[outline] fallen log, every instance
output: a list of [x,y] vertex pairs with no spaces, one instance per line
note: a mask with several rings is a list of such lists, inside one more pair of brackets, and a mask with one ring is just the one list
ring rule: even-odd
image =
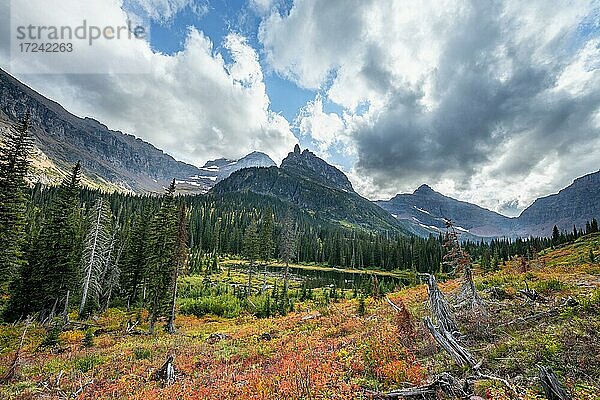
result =
[[469,366],[470,368],[474,368],[478,365],[470,352],[459,344],[451,333],[446,330],[442,325],[435,326],[429,317],[426,317],[422,320],[436,341],[451,357],[457,364],[464,366]]
[[467,380],[461,381],[448,373],[442,373],[435,378],[431,383],[424,385],[391,391],[386,393],[382,393],[366,390],[365,392],[370,395],[380,399],[396,399],[400,398],[409,399],[415,399],[434,400],[439,398],[438,395],[442,393],[453,398],[468,398],[473,393]]

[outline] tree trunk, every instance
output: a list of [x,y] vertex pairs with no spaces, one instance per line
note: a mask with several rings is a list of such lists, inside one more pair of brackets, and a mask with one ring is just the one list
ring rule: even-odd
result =
[[178,272],[179,268],[176,266],[174,273],[174,278],[172,296],[171,298],[170,313],[166,329],[167,332],[171,334],[175,333],[175,328],[174,324],[175,316],[176,303],[177,293],[177,286]]
[[98,207],[98,214],[96,222],[94,235],[89,263],[86,267],[87,271],[85,276],[83,289],[81,302],[79,310],[79,317],[81,318],[85,305],[87,298],[95,257],[101,220],[102,213],[101,210],[103,201],[100,197]]

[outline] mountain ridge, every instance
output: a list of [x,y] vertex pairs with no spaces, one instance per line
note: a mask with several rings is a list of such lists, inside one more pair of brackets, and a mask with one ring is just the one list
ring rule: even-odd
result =
[[148,142],[127,133],[110,129],[104,124],[91,117],[80,117],[71,113],[57,102],[44,96],[0,68],[0,125],[7,130],[21,121],[29,113],[32,125],[36,156],[33,180],[39,180],[47,184],[57,184],[67,173],[75,162],[81,161],[83,169],[84,180],[88,185],[110,191],[117,190],[141,193],[154,192],[162,192],[172,179],[178,180],[180,190],[195,193],[205,193],[219,180],[223,179],[236,169],[257,165],[276,165],[265,153],[254,152],[238,160],[227,160],[235,164],[221,170],[218,175],[207,174],[202,168],[180,161]]
[[574,225],[579,229],[583,228],[586,222],[600,215],[600,170],[574,179],[572,184],[555,193],[537,199],[516,217],[508,217],[475,204],[455,199],[437,192],[424,183],[411,194],[398,194],[390,199],[374,201],[398,219],[421,228],[425,234],[443,232],[445,228],[444,218],[450,218],[460,231],[469,238],[503,237],[550,236],[555,225],[562,230],[572,230]]
[[362,197],[352,190],[348,190],[349,181],[342,172],[337,169],[307,150],[300,152],[298,145],[282,162],[280,167],[255,167],[238,170],[212,188],[209,193],[223,194],[233,192],[249,192],[274,197],[306,210],[322,219],[348,227],[354,227],[374,231],[384,231],[395,232],[404,234],[408,232],[400,221],[395,220],[386,212],[372,202]]

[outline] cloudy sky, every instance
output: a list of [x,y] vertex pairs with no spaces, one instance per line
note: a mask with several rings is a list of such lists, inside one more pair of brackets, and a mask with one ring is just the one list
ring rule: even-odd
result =
[[[600,1],[529,0],[525,1],[365,0],[86,0],[77,2],[86,6],[65,8],[52,14],[44,7],[33,7],[27,11],[28,18],[57,23],[68,16],[74,22],[91,12],[124,21],[134,15],[151,20],[151,37],[125,47],[107,46],[93,56],[70,60],[79,74],[23,74],[10,55],[10,1],[0,0],[0,66],[79,116],[92,116],[112,128],[135,134],[181,159],[198,165],[217,156],[236,158],[254,150],[262,150],[279,162],[297,141],[347,172],[358,192],[372,199],[388,198],[426,183],[442,193],[513,216],[537,198],[557,191],[575,178],[600,169]],[[148,69],[142,74],[83,74],[105,64]],[[34,67],[46,72],[43,58]],[[29,0],[12,0],[22,8]]]

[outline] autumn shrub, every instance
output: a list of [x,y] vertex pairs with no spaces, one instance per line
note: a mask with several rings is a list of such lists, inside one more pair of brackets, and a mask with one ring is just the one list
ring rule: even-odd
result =
[[229,294],[222,294],[222,295],[206,297],[202,297],[195,299],[186,299],[181,302],[180,308],[180,312],[187,315],[202,316],[209,314],[229,318],[234,318],[239,316],[242,310],[242,304],[240,300],[234,296]]

